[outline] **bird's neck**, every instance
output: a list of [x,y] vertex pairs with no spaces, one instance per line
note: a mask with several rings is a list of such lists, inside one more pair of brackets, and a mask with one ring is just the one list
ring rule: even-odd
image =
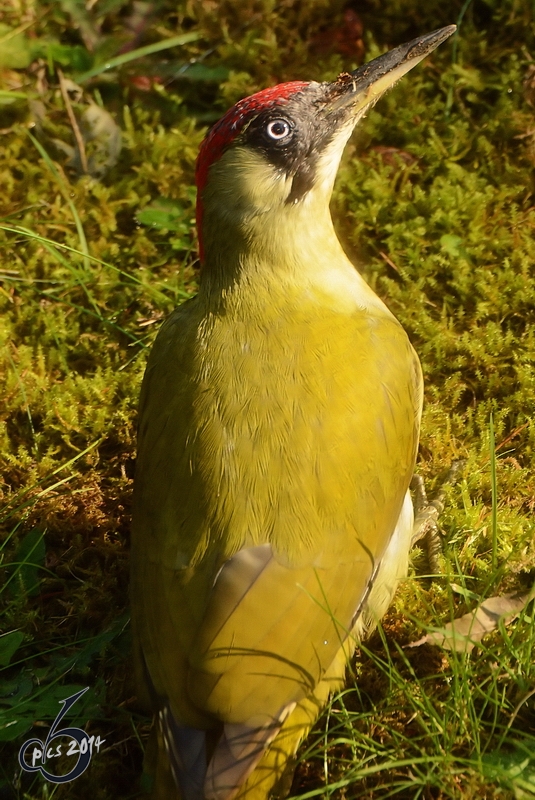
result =
[[312,194],[301,203],[283,206],[277,211],[270,210],[237,223],[222,212],[219,220],[217,210],[208,214],[204,227],[205,258],[201,278],[200,293],[211,306],[223,306],[238,296],[243,303],[248,296],[254,304],[264,297],[274,304],[279,297],[298,295],[341,310],[353,311],[355,307],[379,309],[382,314],[387,309],[369,287],[346,256],[335,233],[327,201],[323,198],[316,199]]

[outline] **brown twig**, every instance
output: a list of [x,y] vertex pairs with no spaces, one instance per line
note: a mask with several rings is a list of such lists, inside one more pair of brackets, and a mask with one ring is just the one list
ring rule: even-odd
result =
[[74,114],[66,86],[66,82],[61,69],[57,69],[59,80],[61,93],[63,98],[79,151],[81,167],[84,174],[88,174],[88,168],[87,159],[83,137]]
[[381,251],[379,251],[379,254],[383,260],[399,274],[401,272],[400,271],[397,265],[392,261],[388,255]]

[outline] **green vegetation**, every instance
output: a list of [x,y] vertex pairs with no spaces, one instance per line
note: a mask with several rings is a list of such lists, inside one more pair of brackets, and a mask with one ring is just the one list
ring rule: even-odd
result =
[[[473,608],[482,597],[531,588],[535,574],[535,426],[535,213],[533,186],[535,155],[535,4],[526,0],[454,0],[449,4],[403,0],[354,2],[349,14],[340,0],[242,0],[162,0],[152,3],[3,0],[0,41],[0,633],[0,799],[41,800],[51,797],[108,800],[138,796],[143,745],[151,722],[136,712],[129,657],[128,602],[128,531],[135,452],[136,403],[147,352],[161,320],[196,288],[194,161],[206,127],[243,95],[285,79],[327,79],[419,34],[462,19],[459,34],[408,75],[363,121],[346,154],[332,204],[340,240],[407,330],[423,362],[426,390],[419,470],[431,487],[438,485],[454,459],[466,460],[461,479],[449,489],[442,523],[444,577],[422,577],[426,560],[416,550],[414,574],[404,583],[381,629],[359,649],[346,690],[334,699],[302,750],[291,796],[428,799],[535,797],[535,634],[531,607],[467,655],[432,647],[404,648],[424,633]],[[16,753],[27,738],[41,737],[60,708],[58,701],[89,685],[72,722],[107,742],[77,783],[58,786],[19,772]]]

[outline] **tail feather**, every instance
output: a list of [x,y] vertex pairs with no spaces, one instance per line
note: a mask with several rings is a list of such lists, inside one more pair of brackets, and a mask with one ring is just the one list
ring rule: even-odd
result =
[[206,732],[180,724],[174,718],[170,709],[167,704],[159,713],[158,718],[166,751],[169,759],[174,779],[181,792],[182,800],[204,800],[204,792],[203,787],[206,774]]
[[271,743],[279,732],[284,721],[295,706],[294,702],[285,708],[275,720],[260,727],[253,727],[242,724],[226,724],[207,769],[204,787],[204,794],[205,800],[231,800],[237,793],[244,782],[254,769]]
[[270,741],[275,737],[280,728],[278,724],[259,729],[249,728],[244,725],[225,725],[224,731],[215,751],[207,771],[204,787],[204,795],[206,800],[231,800],[247,777],[251,773],[263,754]]

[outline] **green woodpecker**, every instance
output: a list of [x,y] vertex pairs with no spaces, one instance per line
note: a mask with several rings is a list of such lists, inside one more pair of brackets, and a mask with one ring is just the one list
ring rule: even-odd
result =
[[347,660],[359,639],[387,609],[399,580],[406,574],[414,513],[408,489],[415,465],[422,400],[421,366],[404,330],[347,259],[332,227],[329,202],[342,151],[355,125],[384,92],[456,30],[450,26],[418,38],[331,82],[290,82],[260,92],[237,103],[206,135],[197,163],[198,223],[202,268],[198,296],[178,308],[163,325],[151,353],[142,388],[132,550],[132,602],[135,655],[141,692],[156,716],[146,763],[154,779],[152,797],[161,800],[265,800],[271,793],[284,791],[288,764],[331,691],[341,685]]

